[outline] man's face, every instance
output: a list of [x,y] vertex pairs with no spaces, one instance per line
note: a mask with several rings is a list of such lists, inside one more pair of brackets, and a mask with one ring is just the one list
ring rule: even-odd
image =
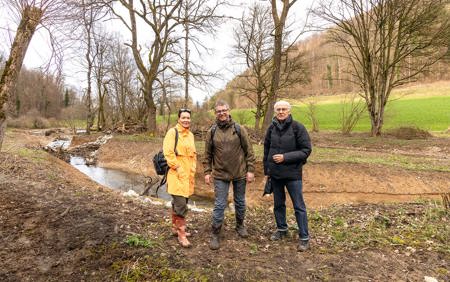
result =
[[275,111],[276,117],[279,121],[283,121],[288,118],[289,114],[290,114],[290,110],[288,105],[277,105],[279,106],[275,107]]
[[228,120],[229,116],[229,110],[227,106],[217,106],[215,109],[216,116],[219,121],[224,121]]

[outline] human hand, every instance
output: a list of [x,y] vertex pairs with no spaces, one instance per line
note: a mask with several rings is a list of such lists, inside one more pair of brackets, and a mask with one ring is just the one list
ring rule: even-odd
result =
[[254,173],[248,172],[247,171],[246,177],[246,181],[249,183],[253,182],[255,179]]
[[282,163],[284,160],[284,155],[282,154],[275,154],[274,156],[273,154],[273,159],[275,163]]
[[207,174],[209,175],[205,175],[205,183],[208,185],[212,184],[211,183],[211,175]]

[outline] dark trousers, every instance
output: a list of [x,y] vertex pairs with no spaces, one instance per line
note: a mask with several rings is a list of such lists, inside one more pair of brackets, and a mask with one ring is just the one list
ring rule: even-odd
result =
[[280,231],[288,231],[288,226],[286,222],[286,199],[285,186],[289,194],[293,204],[296,219],[299,231],[299,236],[300,240],[309,240],[308,225],[306,206],[303,198],[302,189],[302,180],[291,180],[277,179],[271,178],[272,183],[274,198],[274,212],[277,228]]
[[176,215],[183,217],[187,214],[188,209],[187,204],[189,199],[182,196],[175,195],[171,195],[172,197],[172,208],[174,211]]

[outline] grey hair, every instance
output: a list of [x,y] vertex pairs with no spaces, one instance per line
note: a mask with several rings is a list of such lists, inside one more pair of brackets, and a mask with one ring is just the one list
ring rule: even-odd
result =
[[217,102],[216,100],[215,107],[215,108],[219,106],[226,106],[228,110],[229,109],[230,109],[229,105],[226,101],[222,100],[218,100]]
[[282,100],[279,101],[274,104],[274,110],[279,106],[287,106],[287,107],[290,111],[291,107],[291,106],[289,102]]

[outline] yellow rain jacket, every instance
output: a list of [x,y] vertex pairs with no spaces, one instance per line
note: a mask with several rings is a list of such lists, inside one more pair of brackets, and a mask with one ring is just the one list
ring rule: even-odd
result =
[[[178,131],[178,141],[176,149],[178,155],[175,154],[174,149],[176,133],[174,128],[169,129],[163,141],[163,152],[168,164],[169,168],[167,179],[167,192],[172,195],[182,196],[187,198],[194,193],[194,183],[197,159],[195,146],[194,137],[190,130],[183,127],[177,123],[176,128]],[[175,169],[179,167],[178,171]]]

